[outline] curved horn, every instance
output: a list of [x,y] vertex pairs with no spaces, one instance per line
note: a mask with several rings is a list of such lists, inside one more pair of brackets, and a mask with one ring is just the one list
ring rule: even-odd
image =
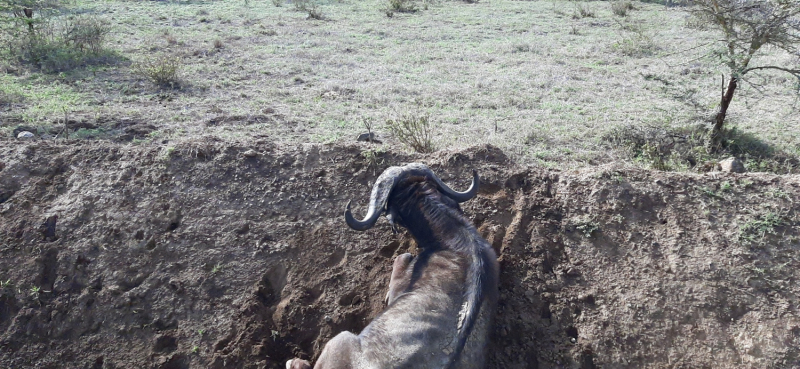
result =
[[346,222],[350,228],[360,231],[364,231],[374,226],[377,221],[386,209],[389,194],[394,186],[398,177],[402,172],[402,168],[398,167],[391,167],[382,173],[374,184],[370,198],[370,203],[367,214],[363,220],[359,221],[353,216],[350,207],[351,203],[349,201],[344,214]]
[[479,187],[479,177],[477,171],[473,169],[473,178],[472,182],[470,186],[466,191],[462,192],[458,192],[452,189],[442,182],[440,178],[431,171],[432,177],[439,187],[441,188],[443,193],[457,202],[460,203],[467,201],[473,198],[477,195]]

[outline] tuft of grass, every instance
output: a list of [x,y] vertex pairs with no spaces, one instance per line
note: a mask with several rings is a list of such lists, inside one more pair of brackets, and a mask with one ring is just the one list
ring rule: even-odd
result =
[[423,115],[417,116],[411,114],[407,114],[396,119],[387,120],[387,126],[390,132],[402,143],[407,146],[411,147],[414,151],[422,153],[430,153],[436,150],[432,142],[433,129],[428,116]]
[[600,231],[600,226],[593,220],[586,217],[581,217],[575,221],[574,225],[576,230],[582,233],[581,234],[587,238],[591,238],[595,232]]
[[312,0],[293,0],[295,10],[307,13],[307,19],[325,20],[324,14],[320,10],[318,5]]
[[572,17],[574,19],[588,18],[592,18],[597,17],[595,13],[591,8],[584,4],[576,3],[574,11]]
[[327,19],[316,4],[312,4],[306,11],[307,15],[307,19],[323,20]]
[[145,78],[161,88],[168,88],[172,89],[180,87],[180,73],[183,65],[180,57],[171,55],[162,55],[144,59],[132,65],[133,72],[138,75]]
[[415,0],[389,0],[389,10],[393,12],[410,13],[417,12],[418,10],[414,1]]
[[630,1],[624,0],[620,0],[611,2],[612,13],[617,16],[623,17],[627,16],[628,11],[634,10],[634,6]]
[[655,55],[661,48],[655,42],[655,31],[648,29],[638,22],[621,20],[614,19],[620,28],[620,32],[621,40],[613,44],[611,47],[626,56],[641,58]]
[[224,44],[222,40],[220,39],[215,39],[213,42],[213,47],[218,50],[224,48]]

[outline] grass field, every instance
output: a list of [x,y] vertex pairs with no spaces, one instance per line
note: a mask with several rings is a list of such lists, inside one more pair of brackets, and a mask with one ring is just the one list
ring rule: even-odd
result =
[[[404,115],[429,116],[435,130],[434,143],[438,149],[463,147],[479,143],[491,143],[526,162],[564,168],[591,165],[619,159],[623,152],[603,138],[619,127],[679,127],[703,124],[719,102],[722,68],[710,57],[717,35],[692,23],[683,9],[636,2],[625,18],[612,14],[612,2],[532,1],[487,0],[472,4],[456,1],[417,2],[418,12],[387,15],[388,1],[323,1],[315,8],[325,19],[312,19],[295,4],[270,1],[188,1],[184,2],[78,1],[71,11],[96,15],[111,27],[108,45],[118,56],[115,63],[46,74],[8,61],[0,78],[2,133],[6,138],[19,123],[45,128],[65,118],[93,122],[115,122],[125,118],[156,126],[147,139],[180,139],[209,134],[233,139],[264,135],[280,142],[312,142],[351,141],[364,130],[363,120],[374,122],[375,131],[387,135],[385,120]],[[728,124],[789,155],[800,156],[800,115],[796,114],[798,82],[779,74],[766,74],[743,86],[729,111]],[[178,57],[182,63],[180,89],[160,89],[135,72],[135,64],[163,56]],[[770,50],[765,60],[777,61],[790,57]],[[96,132],[111,129],[100,125]]]

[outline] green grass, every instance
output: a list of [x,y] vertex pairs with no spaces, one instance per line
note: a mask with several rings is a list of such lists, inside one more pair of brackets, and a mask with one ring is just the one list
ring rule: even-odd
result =
[[775,229],[780,226],[784,225],[785,221],[781,215],[773,212],[769,212],[764,214],[759,215],[745,223],[740,229],[739,237],[740,241],[748,243],[761,243],[767,234],[776,234]]
[[[347,1],[318,1],[318,8],[327,20],[307,19],[307,14],[288,5],[277,7],[271,2],[165,2],[78,1],[78,6],[110,22],[109,47],[131,61],[163,54],[179,56],[184,64],[180,89],[171,92],[171,101],[159,101],[159,89],[135,74],[127,64],[76,71],[65,75],[37,77],[35,72],[0,75],[4,88],[23,90],[24,107],[0,113],[0,117],[17,116],[31,123],[48,124],[63,115],[64,106],[77,117],[132,117],[158,125],[165,138],[266,134],[281,142],[310,142],[353,141],[362,130],[361,118],[375,119],[378,134],[388,134],[387,118],[410,113],[429,116],[436,129],[433,146],[442,149],[460,148],[480,143],[495,144],[521,160],[547,166],[572,167],[602,163],[621,158],[602,137],[613,128],[630,125],[670,127],[697,124],[712,113],[719,99],[720,69],[698,49],[686,50],[715,38],[709,31],[686,28],[686,15],[681,9],[640,2],[622,18],[614,15],[608,2],[578,2],[592,17],[572,18],[576,2],[490,0],[468,5],[462,2],[426,2],[428,9],[386,17],[387,0]],[[800,149],[800,115],[794,113],[794,85],[776,73],[765,86],[766,98],[746,83],[729,111],[729,124],[779,150],[796,155]],[[266,110],[273,119],[263,124],[206,126],[208,120],[219,116],[260,115]],[[667,169],[684,169],[676,164]],[[548,139],[527,140],[532,136]]]

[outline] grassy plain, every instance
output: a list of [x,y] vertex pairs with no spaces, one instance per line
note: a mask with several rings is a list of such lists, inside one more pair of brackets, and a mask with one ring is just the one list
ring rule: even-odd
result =
[[[213,135],[236,139],[260,135],[282,142],[312,142],[351,141],[364,130],[362,120],[373,120],[377,132],[387,135],[386,121],[403,114],[428,115],[435,128],[434,145],[438,148],[458,148],[480,143],[495,144],[523,161],[549,166],[578,167],[619,159],[622,152],[603,138],[618,127],[671,127],[703,124],[718,105],[722,70],[710,56],[716,35],[706,29],[691,26],[685,10],[637,2],[624,18],[613,14],[611,2],[485,0],[472,4],[456,1],[417,2],[418,12],[387,15],[388,0],[321,1],[316,8],[324,20],[311,19],[293,4],[268,1],[79,1],[76,12],[95,14],[111,26],[109,47],[122,56],[118,63],[52,74],[6,65],[0,87],[2,130],[6,138],[18,123],[45,127],[58,123],[66,113],[74,120],[108,122],[129,119],[157,126],[147,137],[158,140]],[[764,74],[755,85],[745,83],[729,112],[728,124],[790,155],[800,155],[800,115],[796,114],[798,82],[778,74]],[[133,71],[132,64],[165,55],[179,57],[183,65],[180,89],[160,89]],[[789,57],[775,52],[765,58],[776,60]]]

